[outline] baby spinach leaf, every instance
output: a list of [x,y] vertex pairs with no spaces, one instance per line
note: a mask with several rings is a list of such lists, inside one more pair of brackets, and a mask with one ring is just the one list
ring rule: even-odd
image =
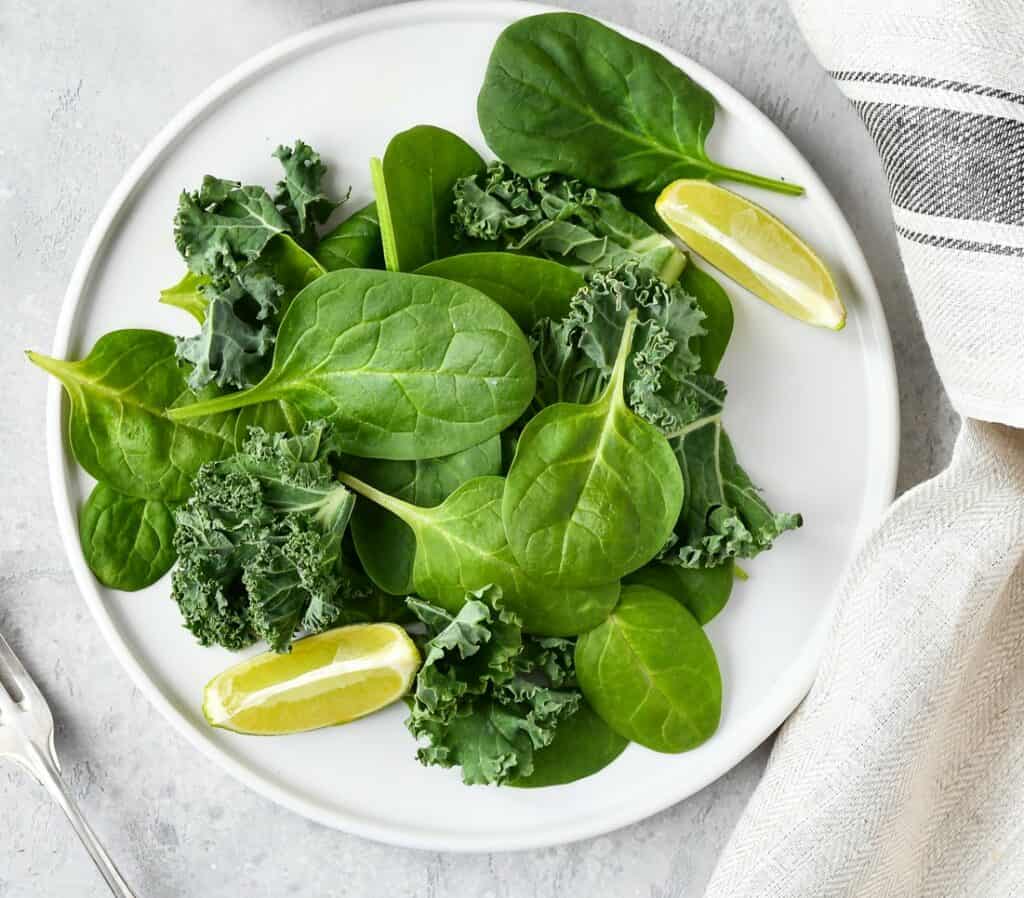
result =
[[565,266],[545,259],[502,252],[472,252],[436,260],[418,269],[418,273],[443,278],[465,284],[481,291],[504,308],[527,333],[543,318],[560,319],[568,313],[570,298],[585,285],[581,276]]
[[721,676],[711,643],[695,619],[683,606],[665,594],[643,585],[624,586],[619,605],[603,624],[578,638],[575,657],[577,681],[588,703],[619,734],[656,751],[674,753],[690,750],[707,740],[717,728],[721,713]]
[[727,179],[792,194],[802,193],[801,187],[721,165],[709,159],[703,144],[714,122],[715,108],[713,96],[658,53],[585,16],[569,13],[550,13],[523,18],[507,27],[495,43],[478,100],[478,116],[486,141],[496,155],[527,178],[558,171],[604,189],[633,188],[641,192],[658,190],[678,178]]
[[79,517],[80,538],[85,559],[97,579],[106,586],[123,591],[137,591],[159,580],[174,564],[176,554],[173,544],[174,527],[173,506],[160,500],[150,500],[123,495],[105,483],[97,483],[81,510]]
[[424,662],[409,700],[408,728],[416,738],[425,741],[416,754],[423,765],[460,766],[465,784],[502,784],[514,777],[531,775],[536,754],[552,741],[563,722],[577,710],[582,697],[573,686],[571,642],[564,640],[524,637],[518,618],[503,607],[501,591],[491,586],[466,595],[457,614],[410,597],[409,606],[427,629]]
[[634,309],[627,319],[609,384],[595,402],[585,405],[562,403],[547,407],[529,422],[521,435],[504,493],[502,515],[512,552],[523,568],[544,581],[582,587],[619,578],[643,566],[657,554],[669,538],[683,502],[683,483],[669,443],[657,428],[633,414],[624,400],[625,373],[638,317]]
[[[501,473],[501,438],[496,435],[483,443],[443,458],[398,461],[349,457],[341,461],[344,468],[377,489],[415,505],[429,508],[438,505],[460,486],[475,477]],[[359,559],[370,578],[386,593],[405,596],[414,591],[412,574],[417,541],[413,532],[400,518],[378,505],[363,501],[358,504],[352,521],[351,530]]]
[[317,240],[317,226],[323,224],[340,204],[331,200],[320,186],[327,169],[318,153],[302,140],[297,140],[293,147],[278,146],[273,154],[281,163],[285,171],[285,177],[278,183],[274,199],[298,241],[307,246],[314,245]]
[[197,275],[193,272],[187,270],[185,274],[175,285],[160,292],[160,302],[164,304],[179,308],[191,315],[200,325],[204,322],[209,301],[201,288],[209,283],[209,277]]
[[90,475],[122,493],[140,498],[180,502],[190,496],[192,479],[202,464],[234,452],[234,416],[204,415],[181,421],[171,419],[170,407],[193,398],[175,356],[174,337],[150,330],[117,330],[101,337],[83,361],[64,361],[29,352],[28,359],[61,380],[69,399],[68,441],[75,458]]
[[586,631],[604,619],[616,602],[620,586],[615,582],[579,589],[544,583],[531,576],[516,563],[508,544],[501,518],[501,502],[505,481],[497,476],[478,477],[462,485],[440,505],[432,508],[418,507],[390,496],[345,473],[338,478],[353,490],[405,521],[417,538],[412,580],[416,593],[454,613],[461,608],[467,593],[491,584],[501,588],[504,606],[519,618],[527,632],[553,636],[569,636]]
[[690,261],[679,278],[679,287],[688,295],[694,297],[704,317],[701,323],[705,333],[695,338],[696,351],[700,357],[700,372],[711,375],[715,374],[731,338],[734,321],[732,305],[727,292],[713,277],[695,265]]
[[521,788],[539,788],[566,784],[592,775],[610,764],[625,750],[630,741],[611,728],[583,701],[575,712],[559,724],[550,743],[536,750],[533,755],[533,769],[531,773],[517,776],[509,781],[508,785]]
[[271,372],[251,389],[170,411],[174,421],[225,411],[269,400],[285,400],[308,420],[323,418],[332,422],[340,450],[354,455],[394,459],[427,458],[452,454],[489,438],[517,419],[533,398],[535,371],[527,340],[511,317],[488,297],[465,285],[418,275],[350,269],[326,273],[294,298],[280,326]]
[[421,125],[395,135],[389,143],[382,161],[375,161],[372,170],[387,265],[391,271],[412,271],[434,260],[451,255],[458,249],[450,224],[454,185],[458,180],[483,170],[484,164],[478,153],[457,135],[437,127]]
[[347,268],[384,268],[384,258],[376,203],[370,203],[353,214],[334,229],[321,238],[314,252],[315,257],[324,268],[329,271]]
[[628,576],[624,583],[645,585],[671,596],[685,606],[701,625],[706,625],[723,609],[730,597],[734,581],[734,565],[730,559],[717,567],[701,568],[684,568],[680,566],[654,562]]
[[515,174],[505,163],[493,162],[485,173],[461,179],[455,185],[453,220],[457,236],[486,241],[501,241],[510,251],[539,253],[583,272],[616,266],[628,261],[637,261],[668,283],[675,282],[686,262],[686,256],[672,240],[626,209],[615,195],[588,187],[579,181],[555,175],[546,175],[530,180]]

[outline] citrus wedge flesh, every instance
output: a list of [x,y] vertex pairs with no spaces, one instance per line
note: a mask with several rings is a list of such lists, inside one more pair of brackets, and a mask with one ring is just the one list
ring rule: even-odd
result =
[[766,209],[729,190],[703,180],[680,179],[668,185],[656,200],[655,209],[672,231],[697,253],[725,274],[762,299],[789,315],[812,325],[839,330],[845,325],[846,311],[827,268],[810,247]]
[[422,662],[416,645],[399,625],[387,623],[348,625],[294,642],[290,654],[262,653],[238,664],[215,676],[204,689],[203,713],[211,725],[242,733],[262,735],[282,735],[345,723],[374,712],[400,698],[408,691]]

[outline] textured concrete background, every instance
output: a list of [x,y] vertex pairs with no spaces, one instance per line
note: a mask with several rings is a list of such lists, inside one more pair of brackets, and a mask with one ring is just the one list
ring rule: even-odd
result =
[[[44,377],[22,360],[23,347],[49,348],[64,287],[87,231],[124,169],[168,118],[208,83],[260,49],[312,25],[379,5],[369,0],[97,0],[5,0],[0,7],[0,302],[6,316],[0,368],[6,401],[0,405],[0,458],[5,469],[0,518],[0,627],[51,699],[58,722],[58,743],[71,790],[142,898],[268,896],[443,896],[447,898],[521,898],[567,894],[688,898],[700,895],[718,854],[764,767],[766,746],[704,792],[646,822],[587,843],[517,855],[450,856],[389,848],[318,827],[244,790],[180,739],[135,690],[103,643],[76,592],[54,528],[43,449]],[[783,0],[567,0],[566,5],[632,26],[684,51],[736,86],[783,128],[823,176],[846,213],[867,255],[886,308],[899,368],[902,408],[901,491],[936,472],[947,460],[957,425],[935,375],[899,262],[880,169],[858,118],[810,55]],[[0,768],[0,896],[10,898],[99,898],[107,893],[61,816],[42,791],[13,765]]]

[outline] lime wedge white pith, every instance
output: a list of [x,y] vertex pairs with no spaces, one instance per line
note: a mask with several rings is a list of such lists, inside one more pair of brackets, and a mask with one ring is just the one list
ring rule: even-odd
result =
[[422,661],[416,646],[401,627],[388,623],[349,625],[295,642],[289,654],[263,653],[233,666],[212,679],[204,690],[203,712],[209,724],[239,732],[262,735],[288,734],[345,723],[378,710],[403,696],[409,689]]
[[797,235],[765,209],[737,194],[706,181],[682,179],[669,184],[656,201],[656,210],[672,231],[697,253],[721,271],[759,297],[792,317],[813,325],[839,330],[845,325],[846,312],[830,274],[821,260]]

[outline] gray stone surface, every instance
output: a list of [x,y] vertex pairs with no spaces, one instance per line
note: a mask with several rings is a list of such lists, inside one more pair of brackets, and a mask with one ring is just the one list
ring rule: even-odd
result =
[[[76,593],[54,526],[43,447],[44,378],[22,360],[22,347],[49,347],[66,280],[89,227],[123,170],[170,115],[211,81],[256,51],[314,24],[376,5],[368,0],[106,0],[99,2],[9,0],[0,7],[0,303],[5,319],[0,369],[6,399],[0,411],[0,453],[5,471],[0,508],[0,627],[51,698],[59,724],[58,741],[70,787],[141,896],[444,896],[448,898],[521,898],[569,894],[686,898],[697,896],[766,762],[766,746],[701,794],[641,824],[582,844],[516,855],[458,856],[423,853],[376,845],[316,826],[246,791],[187,745],[147,704],[109,653]],[[902,399],[901,491],[936,472],[947,460],[958,425],[932,367],[897,254],[882,175],[859,120],[811,56],[782,0],[591,0],[567,5],[633,26],[686,52],[738,87],[784,129],[822,174],[855,228],[882,294],[896,349]],[[16,768],[0,768],[0,895],[10,898],[98,898],[106,893],[69,829],[41,790]]]

